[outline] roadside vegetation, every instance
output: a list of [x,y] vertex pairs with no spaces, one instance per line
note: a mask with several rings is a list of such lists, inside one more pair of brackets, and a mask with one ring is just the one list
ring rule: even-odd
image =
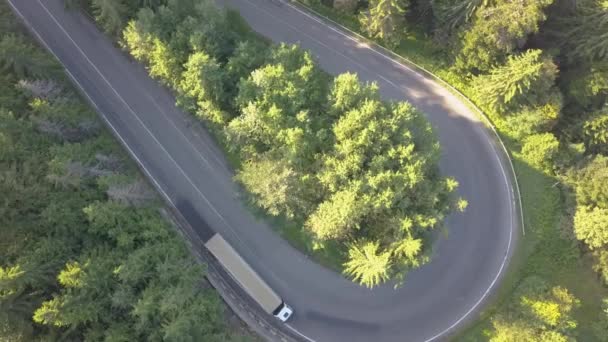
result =
[[459,338],[463,340],[522,341],[608,341],[608,308],[606,304],[608,277],[608,186],[608,30],[608,2],[601,0],[570,1],[566,0],[370,0],[299,0],[304,4],[431,71],[461,91],[482,109],[497,128],[513,158],[522,193],[526,226],[526,234],[497,304],[486,312],[483,320]]
[[240,328],[226,323],[228,317],[223,304],[214,290],[204,282],[205,269],[196,262],[180,237],[165,218],[161,202],[98,118],[67,81],[60,66],[53,57],[37,46],[16,21],[6,2],[0,2],[0,164],[0,332],[0,341],[239,341],[247,338],[238,334]]
[[[464,210],[467,201],[455,199],[456,181],[441,175],[438,170],[439,146],[431,127],[422,114],[405,102],[388,103],[380,99],[377,85],[360,82],[355,74],[345,74],[332,78],[320,69],[309,53],[296,46],[271,45],[253,33],[236,13],[221,11],[208,1],[179,0],[139,3],[141,10],[120,1],[124,6],[109,6],[110,1],[92,1],[84,4],[108,33],[117,35],[118,41],[135,59],[144,63],[152,76],[174,90],[178,105],[202,120],[233,158],[236,176],[257,211],[275,218],[276,226],[291,242],[327,265],[334,267],[363,285],[370,287],[389,280],[402,281],[408,271],[427,261],[434,230],[440,227],[446,215],[454,208]],[[121,13],[110,12],[117,8],[122,9]]]

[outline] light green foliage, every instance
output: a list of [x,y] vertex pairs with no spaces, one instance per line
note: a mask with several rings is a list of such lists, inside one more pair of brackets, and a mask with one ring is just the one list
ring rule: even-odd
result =
[[574,217],[574,230],[576,237],[592,249],[604,247],[608,245],[608,209],[599,208],[597,207],[591,208],[583,206],[579,206]]
[[159,39],[153,39],[152,44],[152,48],[148,59],[150,75],[159,79],[170,85],[176,84],[178,81],[182,71],[182,67],[179,60],[174,51],[171,50],[168,45]]
[[596,156],[577,172],[576,183],[576,199],[579,204],[587,206],[595,206],[608,209],[608,157],[602,156]]
[[339,75],[334,79],[329,101],[330,101],[332,111],[330,113],[334,116],[339,116],[343,113],[357,108],[366,100],[374,100],[379,101],[378,87],[376,83],[368,84],[364,84],[359,81],[356,74],[349,73],[345,73]]
[[552,0],[506,0],[497,2],[494,6],[482,7],[476,12],[473,24],[466,31],[462,39],[462,47],[456,59],[456,68],[463,71],[490,71],[495,65],[504,63],[507,56],[523,46],[528,35],[538,31],[540,25],[546,18],[543,9],[550,4]]
[[592,117],[583,123],[583,132],[582,132],[586,147],[593,152],[608,155],[608,104],[604,109],[596,113],[594,113]]
[[555,79],[557,75],[557,68],[549,58],[543,57],[541,50],[528,50],[520,55],[509,57],[506,64],[492,69],[489,74],[475,77],[473,82],[478,101],[492,110],[503,112],[511,108],[517,108],[525,105],[530,106],[543,105],[547,96],[553,90]]
[[354,230],[360,228],[360,220],[368,214],[365,201],[358,193],[357,187],[353,187],[337,191],[327,199],[322,202],[308,219],[305,226],[320,240],[327,240],[332,239],[343,240],[353,236]]
[[259,160],[251,160],[245,163],[237,175],[236,180],[240,182],[249,192],[255,196],[255,201],[257,205],[267,210],[270,214],[275,216],[282,215],[292,218],[296,216],[300,216],[310,211],[311,201],[307,199],[307,195],[311,189],[307,185],[307,176],[301,176],[290,167],[279,160],[274,160],[263,159]]
[[[544,132],[553,127],[560,112],[561,108],[561,97],[549,99],[552,101],[542,106],[531,107],[525,106],[520,110],[514,113],[507,113],[500,118],[504,120],[502,126],[509,135],[519,141],[523,141],[527,137],[535,134],[539,132]],[[557,91],[555,94],[558,95]]]
[[349,250],[349,259],[345,264],[345,268],[344,272],[362,285],[371,288],[385,281],[389,278],[390,260],[390,253],[388,252],[379,250],[379,244],[372,242],[365,242],[352,245]]
[[[334,102],[332,106],[336,112],[345,111],[334,125],[335,146],[323,157],[323,167],[319,175],[319,180],[328,193],[333,194],[319,206],[307,223],[307,227],[320,238],[358,239],[369,239],[379,242],[381,248],[392,250],[390,274],[398,277],[407,269],[421,264],[425,259],[421,252],[420,237],[440,223],[444,214],[452,204],[448,194],[456,188],[449,186],[450,181],[441,179],[435,167],[439,152],[430,127],[416,110],[406,103],[385,104],[376,100],[375,85],[360,88],[353,87],[356,97],[343,97],[334,87],[333,96]],[[339,89],[349,84],[350,76],[344,76],[333,84]],[[342,211],[338,211],[338,203],[349,204],[341,206]]]
[[[220,65],[212,58],[203,52],[197,52],[190,55],[187,62],[184,66],[184,70],[179,86],[181,92],[184,104],[188,110],[193,111],[200,107],[199,113],[208,121],[214,124],[224,124],[227,118],[216,106],[226,106],[227,101],[224,81],[226,77]],[[191,99],[196,103],[186,104]]]
[[559,142],[553,134],[549,133],[542,133],[529,136],[524,139],[524,143],[521,152],[525,159],[531,166],[547,171],[551,171],[553,157],[554,159],[559,149]]
[[250,76],[242,81],[236,102],[241,111],[240,115],[230,122],[227,128],[228,138],[234,143],[233,147],[241,149],[248,160],[259,154],[269,153],[281,156],[298,169],[308,166],[314,153],[323,142],[316,134],[320,123],[326,85],[325,79],[313,61],[309,54],[293,46],[281,45],[273,50],[269,63],[252,72]]
[[370,36],[378,38],[390,44],[394,44],[398,42],[400,30],[404,30],[404,16],[409,4],[409,0],[372,0],[369,4],[369,8],[367,12],[362,13],[360,17],[361,24]]
[[605,251],[608,246],[608,157],[601,156],[597,156],[590,161],[581,169],[576,174],[576,194],[577,206],[576,213],[574,217],[574,231],[577,238],[582,241],[591,249],[595,249],[595,255],[598,262],[595,269],[601,274],[605,274],[607,264]]
[[495,342],[536,341],[570,341],[577,324],[571,317],[572,311],[580,305],[580,301],[573,296],[567,289],[558,286],[550,287],[539,278],[532,277],[525,279],[515,292],[516,301],[510,304],[508,312],[498,316],[492,320],[493,329],[490,335],[490,341]]
[[123,38],[122,43],[129,51],[134,58],[140,61],[147,62],[153,48],[153,40],[152,35],[147,32],[148,28],[142,24],[143,20],[141,19],[149,15],[153,15],[150,10],[141,10],[139,16],[139,20],[130,21],[123,31]]

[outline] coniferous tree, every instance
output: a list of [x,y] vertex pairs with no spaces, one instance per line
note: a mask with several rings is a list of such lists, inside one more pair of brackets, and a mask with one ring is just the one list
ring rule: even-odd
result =
[[404,16],[409,4],[409,0],[372,0],[369,5],[368,11],[361,14],[360,20],[363,27],[370,36],[379,38],[390,44],[394,44],[398,43],[399,35],[400,31],[404,29],[405,20]]
[[554,88],[554,84],[557,73],[557,68],[549,58],[543,57],[541,50],[528,50],[520,55],[509,57],[507,63],[491,70],[489,74],[478,76],[474,79],[474,85],[478,100],[486,106],[494,110],[503,112],[511,108],[517,108],[526,105],[530,106],[541,105],[545,102],[548,96]]
[[375,286],[389,278],[390,260],[390,253],[380,250],[378,242],[365,242],[361,243],[356,243],[351,246],[349,250],[349,259],[345,264],[345,268],[344,272],[362,285],[370,288]]

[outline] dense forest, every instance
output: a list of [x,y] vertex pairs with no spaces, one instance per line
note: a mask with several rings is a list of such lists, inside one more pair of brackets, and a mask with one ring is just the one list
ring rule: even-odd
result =
[[16,22],[7,4],[0,1],[0,161],[0,341],[221,341],[240,340],[239,336],[229,333],[224,306],[215,291],[203,281],[204,268],[195,261],[181,238],[163,215],[162,203],[94,113],[72,88],[57,62],[31,39]]

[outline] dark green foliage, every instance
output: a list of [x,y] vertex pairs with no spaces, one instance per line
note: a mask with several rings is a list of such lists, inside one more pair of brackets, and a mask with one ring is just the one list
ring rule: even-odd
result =
[[602,156],[597,156],[591,160],[581,169],[577,172],[576,181],[576,197],[578,202],[583,205],[590,206],[595,206],[608,209],[608,157]]
[[4,34],[0,39],[0,69],[4,72],[10,72],[14,73],[16,77],[24,77],[28,76],[34,78],[38,78],[50,76],[58,76],[60,69],[51,56],[43,53],[19,35],[11,34]]
[[[110,135],[104,132],[98,119],[61,79],[48,80],[59,68],[52,59],[19,34],[9,34],[2,39],[4,73],[0,78],[0,174],[0,261],[0,340],[13,341],[49,340],[76,341],[86,340],[141,341],[177,340],[182,341],[226,341],[232,338],[226,333],[221,303],[217,295],[203,283],[204,269],[194,260],[181,240],[161,215],[154,196],[134,207],[123,203],[113,189],[121,184],[139,181],[139,177]],[[11,13],[1,4],[2,13]]]
[[399,31],[404,29],[404,16],[409,4],[409,0],[370,0],[368,10],[361,14],[361,24],[370,36],[378,38],[391,45],[398,43],[400,33]]
[[[491,70],[490,74],[478,76],[473,81],[478,98],[478,102],[495,111],[504,112],[513,108],[517,109],[526,106],[532,107],[542,105],[547,102],[547,98],[554,90],[554,84],[557,73],[557,68],[550,59],[542,57],[542,50],[528,50],[520,55],[509,57],[505,65],[498,66]],[[558,108],[555,113],[560,113]]]
[[506,0],[498,2],[493,6],[483,7],[476,11],[475,19],[471,27],[466,30],[462,38],[462,45],[456,60],[456,66],[458,70],[466,72],[486,72],[496,65],[504,62],[507,56],[524,46],[527,36],[538,31],[540,25],[546,18],[543,9],[553,1],[549,0]]
[[608,5],[605,0],[584,0],[576,4],[576,9],[572,15],[567,17],[564,21],[569,30],[563,33],[563,43],[567,56],[572,59],[582,59],[604,61],[608,61]]
[[583,122],[583,139],[587,148],[591,152],[608,155],[608,104],[604,109],[593,114],[591,118]]

